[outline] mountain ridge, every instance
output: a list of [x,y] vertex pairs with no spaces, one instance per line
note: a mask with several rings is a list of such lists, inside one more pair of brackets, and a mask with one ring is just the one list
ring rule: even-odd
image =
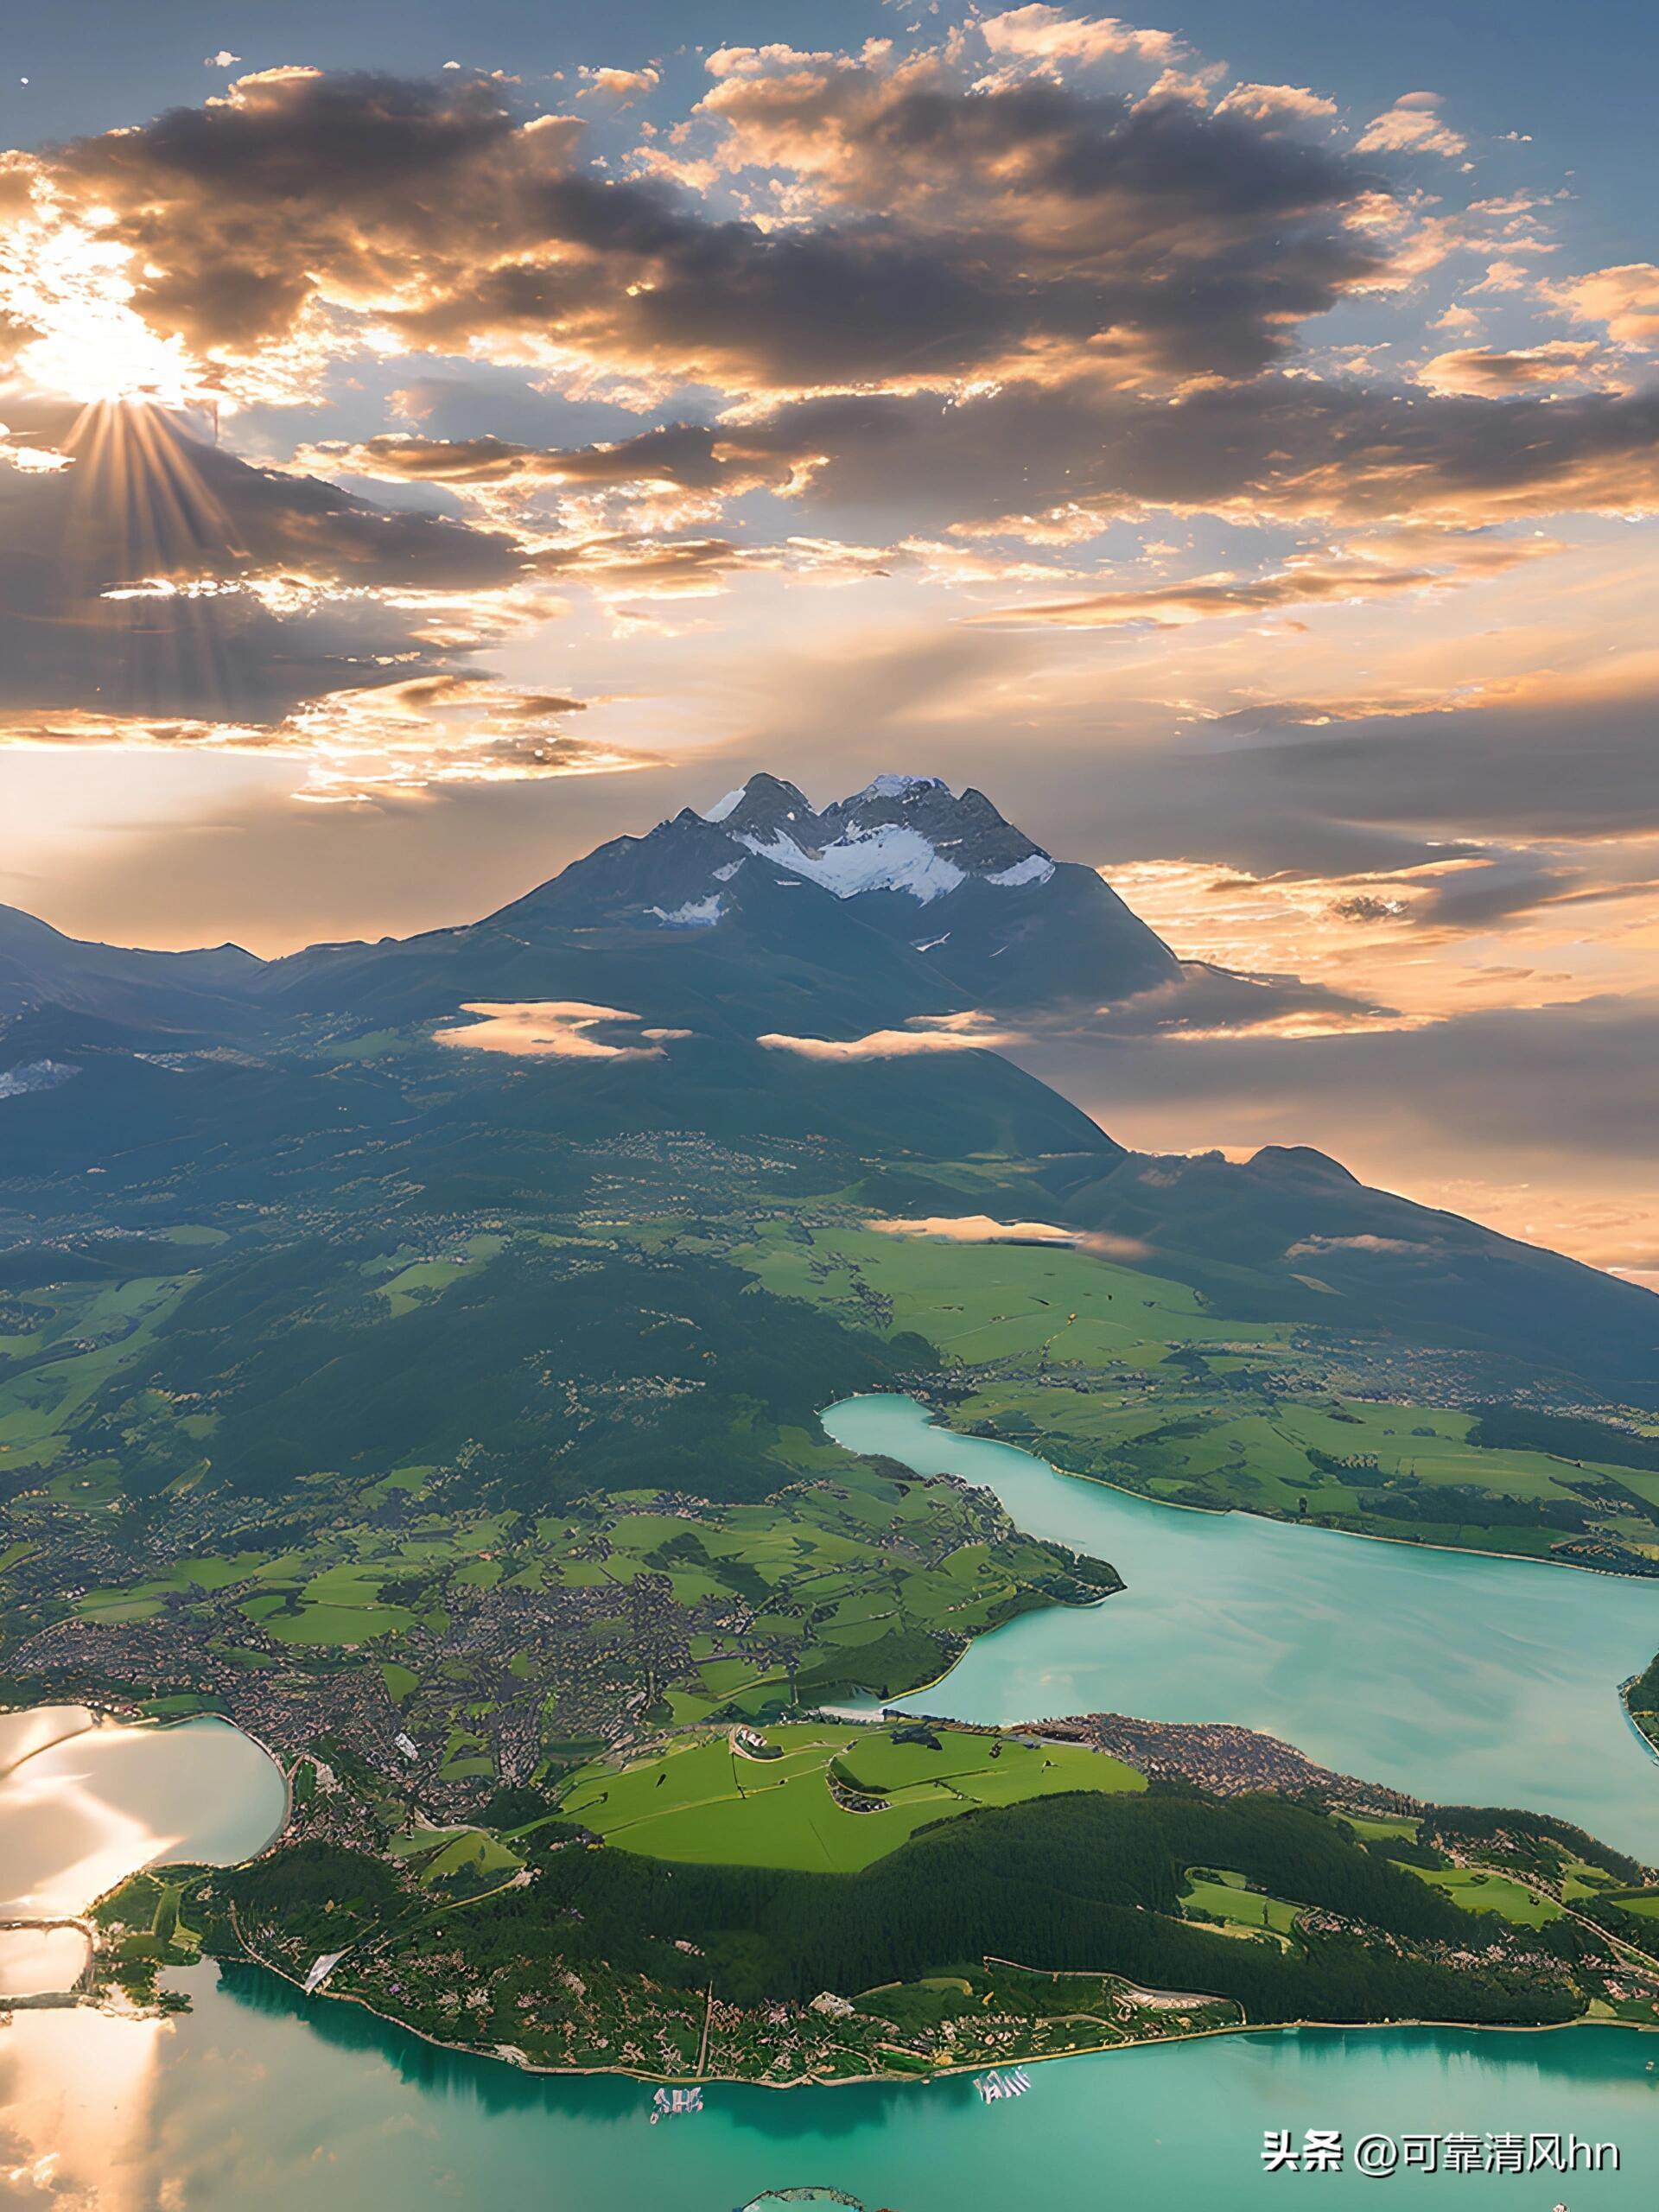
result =
[[[1659,1301],[1646,1289],[1363,1183],[1311,1147],[1265,1146],[1247,1162],[1129,1153],[1074,1103],[997,1052],[999,1015],[1037,1024],[1150,988],[1183,967],[1092,869],[1052,858],[973,789],[957,795],[938,779],[887,775],[819,810],[784,779],[759,775],[721,800],[605,843],[480,920],[397,939],[319,946],[266,963],[233,950],[168,955],[86,945],[0,909],[0,1103],[10,1173],[70,1189],[90,1173],[135,1189],[162,1166],[174,1184],[257,1198],[270,1145],[327,1174],[359,1143],[396,1153],[414,1181],[494,1192],[509,1173],[546,1173],[545,1147],[690,1130],[741,1150],[810,1136],[874,1210],[925,1216],[985,1211],[1119,1239],[1241,1318],[1271,1304],[1326,1329],[1431,1333],[1446,1344],[1587,1378],[1600,1396],[1659,1403]],[[584,1056],[463,1051],[468,1008],[556,1003],[584,1009]]]

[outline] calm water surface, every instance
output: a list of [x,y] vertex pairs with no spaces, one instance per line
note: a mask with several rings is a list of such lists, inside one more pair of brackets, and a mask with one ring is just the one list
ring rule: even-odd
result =
[[285,1818],[286,1790],[282,1774],[262,1748],[225,1721],[201,1718],[165,1727],[100,1721],[85,1709],[71,1706],[4,1717],[0,1727],[0,1917],[79,1914],[127,1873],[164,1860],[232,1864],[253,1855],[271,1839]]
[[830,1434],[851,1449],[885,1453],[925,1472],[949,1472],[995,1491],[1020,1528],[1111,1560],[1128,1586],[1100,1607],[1031,1614],[976,1642],[946,1679],[909,1701],[942,1717],[1003,1722],[1109,1709],[1152,1719],[1240,1722],[1280,1736],[1322,1764],[1445,1802],[1510,1805],[1559,1814],[1650,1863],[1659,1860],[1659,1764],[1624,1716],[1617,1687],[1659,1651],[1659,1582],[1373,1541],[1255,1518],[1185,1511],[1056,1472],[1042,1460],[1001,1443],[952,1434],[908,1397],[874,1395],[842,1402],[823,1417]]
[[[985,2109],[967,2082],[778,2092],[711,2086],[702,2116],[650,2126],[645,2088],[617,2080],[544,2081],[439,2051],[341,2003],[305,2001],[257,1969],[183,1975],[194,2010],[162,2025],[73,2012],[21,2013],[0,2044],[0,2101],[14,2130],[9,2163],[42,2184],[19,2193],[42,2210],[88,2203],[110,2212],[493,2212],[520,2205],[559,2212],[726,2212],[781,2189],[819,2185],[898,2212],[1264,2212],[1292,2192],[1332,2212],[1370,2204],[1418,2212],[1448,2200],[1501,2212],[1634,2212],[1659,2202],[1659,2075],[1644,2070],[1654,2040],[1612,2029],[1537,2035],[1327,2031],[1222,2039],[1041,2065],[1025,2099]],[[1261,2171],[1262,2131],[1318,2126],[1359,2133],[1564,2130],[1620,2146],[1621,2171],[1574,2177],[1396,2177],[1384,2188],[1351,2173],[1289,2179]]]

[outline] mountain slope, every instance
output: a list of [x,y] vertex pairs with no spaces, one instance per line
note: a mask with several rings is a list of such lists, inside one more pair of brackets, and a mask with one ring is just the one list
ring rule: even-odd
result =
[[1363,1325],[1408,1340],[1476,1348],[1535,1371],[1576,1373],[1614,1399],[1659,1402],[1659,1298],[1642,1287],[1461,1217],[1362,1184],[1338,1162],[1309,1147],[1267,1147],[1240,1164],[1215,1154],[1168,1158],[1128,1154],[1097,1177],[1085,1162],[1059,1164],[1048,1178],[1069,1222],[1144,1243],[1160,1264],[1205,1289],[1220,1310],[1299,1315],[1340,1330]]
[[188,1027],[207,1018],[223,1018],[231,1005],[243,997],[263,965],[256,957],[232,944],[182,953],[130,950],[73,938],[16,908],[0,906],[0,1018],[53,1004],[110,1019],[143,1018],[161,1027]]
[[[791,783],[760,775],[701,815],[686,809],[644,836],[616,838],[490,917],[400,941],[318,947],[265,966],[237,951],[154,955],[77,944],[27,917],[0,910],[0,1109],[10,1178],[44,1177],[86,1207],[99,1189],[166,1188],[242,1204],[302,1185],[372,1209],[395,1189],[455,1205],[536,1204],[571,1182],[569,1150],[675,1134],[743,1154],[774,1143],[810,1147],[814,1188],[839,1187],[882,1211],[1045,1217],[1133,1242],[1228,1313],[1293,1317],[1339,1333],[1382,1332],[1573,1378],[1601,1396],[1659,1403],[1659,1300],[1640,1287],[1362,1184],[1319,1153],[1270,1147],[1247,1163],[1129,1155],[1075,1105],[994,1052],[925,1033],[987,1010],[1034,1025],[1179,976],[1180,965],[1091,870],[1052,860],[977,792],[894,775],[819,810]],[[554,1006],[577,1027],[515,1052],[467,1048],[467,1008]]]

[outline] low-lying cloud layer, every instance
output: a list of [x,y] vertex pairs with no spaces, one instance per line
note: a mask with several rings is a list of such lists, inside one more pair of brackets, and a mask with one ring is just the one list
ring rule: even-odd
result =
[[642,1043],[616,1043],[599,1033],[621,1027],[625,1034],[641,1020],[637,1014],[582,1001],[467,1001],[460,1011],[476,1019],[470,1022],[434,1030],[431,1041],[443,1046],[524,1058],[621,1062],[661,1058],[666,1044],[692,1033],[683,1029],[653,1027],[637,1029]]

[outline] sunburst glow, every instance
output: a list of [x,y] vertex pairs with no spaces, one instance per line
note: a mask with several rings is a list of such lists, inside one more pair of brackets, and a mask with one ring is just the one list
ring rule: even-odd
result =
[[35,385],[85,404],[143,401],[178,408],[211,397],[181,338],[156,333],[132,305],[137,293],[129,249],[101,232],[98,209],[84,219],[67,207],[45,179],[32,183],[29,211],[0,232],[0,311],[37,334],[19,348],[14,360],[17,372]]

